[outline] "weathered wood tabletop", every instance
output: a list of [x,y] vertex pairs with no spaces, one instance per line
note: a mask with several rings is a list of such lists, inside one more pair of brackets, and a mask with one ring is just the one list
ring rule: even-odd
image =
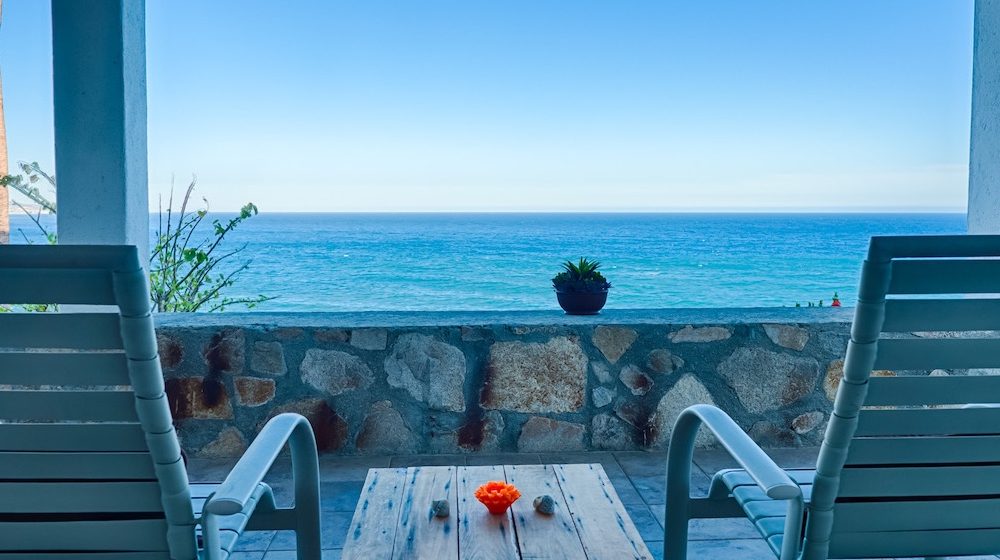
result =
[[[651,556],[600,464],[571,464],[567,465],[528,465],[394,468],[370,469],[346,538],[342,558],[352,560],[498,560],[502,559],[651,560]],[[491,480],[503,480],[518,487],[522,496],[504,515],[491,515],[473,495],[478,486]],[[534,511],[533,498],[546,494],[554,497],[556,508],[553,515],[544,515]],[[431,505],[434,500],[449,500],[450,516],[443,518],[433,516]]]

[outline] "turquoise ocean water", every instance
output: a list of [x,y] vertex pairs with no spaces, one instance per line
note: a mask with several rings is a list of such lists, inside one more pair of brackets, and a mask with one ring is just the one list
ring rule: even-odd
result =
[[[871,235],[964,233],[965,214],[293,214],[263,213],[247,222],[231,236],[230,244],[247,244],[246,255],[254,261],[232,293],[278,296],[256,309],[260,311],[478,310],[558,309],[549,282],[562,260],[586,256],[600,260],[613,286],[607,308],[718,307],[788,306],[822,299],[827,305],[836,290],[846,306],[854,304],[858,271]],[[39,240],[26,217],[16,216],[12,226]],[[24,240],[14,232],[14,242]]]

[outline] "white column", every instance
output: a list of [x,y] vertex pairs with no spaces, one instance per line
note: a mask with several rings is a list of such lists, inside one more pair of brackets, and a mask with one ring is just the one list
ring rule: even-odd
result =
[[54,100],[55,145],[57,188],[57,227],[60,244],[133,244],[139,246],[142,255],[148,255],[149,232],[146,120],[145,5],[144,0],[52,0]]
[[970,147],[968,221],[968,233],[1000,233],[1000,0],[976,0],[975,10],[971,130]]

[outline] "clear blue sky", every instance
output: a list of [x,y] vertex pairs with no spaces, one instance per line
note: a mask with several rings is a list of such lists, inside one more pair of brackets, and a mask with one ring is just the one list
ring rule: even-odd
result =
[[[675,210],[698,209],[964,209],[966,202],[972,36],[972,0],[830,0],[825,2],[720,0],[582,1],[366,1],[147,0],[150,189],[152,205],[176,175],[178,186],[195,173],[214,210],[233,209],[252,199],[264,211]],[[52,168],[51,43],[48,0],[4,0],[0,50],[11,160],[37,160]]]

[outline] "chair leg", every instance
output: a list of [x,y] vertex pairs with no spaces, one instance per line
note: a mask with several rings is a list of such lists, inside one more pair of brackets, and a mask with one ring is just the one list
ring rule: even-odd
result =
[[666,481],[666,503],[664,537],[664,560],[686,560],[688,539],[689,521],[690,480],[695,438],[700,422],[695,416],[685,417],[683,414],[674,427],[668,449]]

